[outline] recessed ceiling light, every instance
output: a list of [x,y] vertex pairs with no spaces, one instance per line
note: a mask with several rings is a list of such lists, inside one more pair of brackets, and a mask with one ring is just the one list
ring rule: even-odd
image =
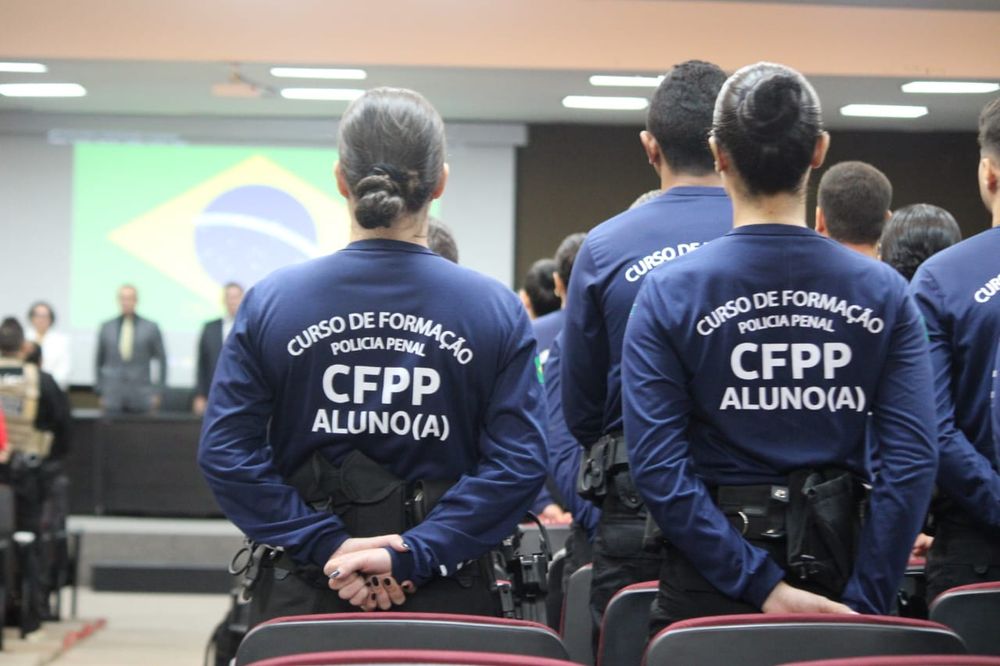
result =
[[883,118],[904,118],[909,119],[922,117],[928,114],[928,108],[924,106],[892,105],[864,104],[849,104],[840,109],[841,115],[848,116]]
[[75,83],[14,83],[12,84],[0,84],[0,96],[13,97],[81,97],[87,94],[84,87]]
[[329,101],[352,101],[363,95],[365,91],[361,89],[331,88],[285,88],[280,91],[281,96],[287,99],[304,100]]
[[270,72],[272,76],[283,78],[339,79],[342,80],[363,80],[367,78],[366,70],[358,69],[323,68],[271,67]]
[[0,72],[27,73],[46,73],[48,70],[46,65],[39,63],[15,62],[0,62]]
[[664,76],[646,76],[606,75],[594,75],[589,78],[590,85],[601,87],[657,87],[663,80]]
[[1000,83],[946,81],[914,81],[902,85],[902,92],[909,93],[950,94],[978,94],[996,92],[1000,89]]
[[648,106],[648,102],[645,98],[639,97],[584,96],[580,95],[563,97],[562,104],[565,108],[600,110],[642,110]]

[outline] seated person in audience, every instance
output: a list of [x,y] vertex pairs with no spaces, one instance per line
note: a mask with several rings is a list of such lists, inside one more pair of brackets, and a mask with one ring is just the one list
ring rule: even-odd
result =
[[[287,614],[383,609],[406,601],[406,610],[497,615],[501,613],[488,553],[510,535],[541,488],[545,476],[544,401],[529,318],[517,298],[501,283],[441,258],[426,247],[428,207],[443,192],[448,175],[443,121],[421,95],[408,90],[376,87],[351,103],[340,122],[336,183],[352,214],[351,243],[337,253],[275,271],[248,291],[220,357],[205,416],[198,460],[223,512],[252,540],[263,567],[251,591],[250,624]],[[417,590],[406,600],[402,586]]]
[[[897,272],[821,236],[806,226],[805,193],[810,171],[822,164],[829,144],[815,91],[800,73],[779,64],[761,63],[740,69],[728,79],[717,100],[711,140],[716,167],[733,202],[734,230],[700,249],[659,268],[644,280],[628,323],[622,361],[625,436],[636,485],[666,539],[666,558],[652,615],[652,629],[688,618],[719,614],[766,612],[889,613],[930,498],[937,458],[927,343],[918,311]],[[882,467],[873,481],[866,432],[869,409]],[[859,505],[866,483],[872,483],[868,518],[861,525]],[[836,527],[821,535],[813,525],[818,517]]]
[[0,406],[4,411],[11,451],[47,461],[59,461],[68,453],[70,426],[70,410],[67,397],[49,373],[41,370],[36,362],[41,355],[40,347],[25,340],[23,328],[14,317],[7,317],[0,325]]
[[924,316],[932,360],[940,460],[937,482],[938,492],[931,510],[935,539],[926,564],[928,600],[953,586],[1000,580],[1000,454],[995,446],[991,415],[991,372],[1000,332],[1000,212],[1000,97],[985,106],[979,120],[980,158],[978,176],[981,197],[992,218],[992,228],[938,252],[917,269],[909,286]]
[[223,305],[226,313],[222,318],[209,321],[204,325],[199,339],[196,372],[196,391],[191,410],[199,417],[204,414],[209,389],[222,346],[232,329],[238,309],[244,294],[244,288],[239,283],[231,282],[223,287]]
[[818,204],[816,210],[816,231],[854,250],[872,258],[876,258],[878,244],[885,222],[889,219],[892,194],[892,185],[883,173],[869,164],[858,161],[840,162],[827,170],[822,177],[818,189]]
[[913,204],[895,211],[883,230],[879,246],[879,257],[899,272],[907,281],[911,280],[919,267],[928,258],[962,240],[961,229],[952,215],[945,209],[929,204]]
[[459,254],[456,241],[453,234],[448,226],[433,216],[429,216],[428,221],[428,228],[427,243],[430,250],[455,264],[459,264]]
[[56,317],[55,312],[49,304],[43,301],[38,301],[29,308],[28,315],[29,327],[25,336],[27,340],[39,344],[43,351],[44,365],[42,369],[51,374],[63,391],[68,389],[71,365],[69,337],[55,329]]

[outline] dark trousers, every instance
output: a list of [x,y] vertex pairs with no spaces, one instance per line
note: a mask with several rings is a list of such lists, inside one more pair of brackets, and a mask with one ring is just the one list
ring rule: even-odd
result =
[[[651,609],[650,626],[650,638],[667,626],[681,620],[715,615],[760,613],[761,609],[744,601],[732,598],[722,593],[703,577],[680,550],[667,544],[659,577],[659,590]],[[783,569],[787,566],[786,540],[777,541],[758,539],[747,539],[750,543],[768,551],[770,555]],[[839,601],[839,594],[802,581],[792,580],[786,576],[786,582],[799,588]]]
[[[337,592],[312,585],[286,569],[266,567],[261,572],[261,577],[253,592],[250,604],[249,628],[272,618],[294,615],[360,612],[360,609],[339,598]],[[401,606],[390,609],[405,612],[451,613],[493,616],[500,616],[499,598],[477,563],[473,563],[464,568],[454,577],[435,578],[421,587]]]
[[663,554],[646,552],[643,547],[646,518],[645,508],[632,509],[623,504],[612,486],[602,505],[602,512],[593,546],[593,564],[590,602],[594,628],[595,645],[599,636],[603,614],[610,600],[618,590],[635,583],[657,579]]
[[546,606],[546,618],[549,626],[558,631],[560,627],[565,594],[571,575],[583,566],[591,562],[593,558],[592,546],[588,538],[586,530],[575,522],[571,524],[569,534],[565,543],[565,556],[562,561],[561,565],[555,565],[550,566],[548,578],[548,589],[545,600]]
[[932,600],[939,594],[953,587],[984,582],[1000,581],[1000,532],[988,530],[985,526],[975,525],[967,520],[951,520],[939,519],[934,542],[928,555],[926,570],[927,580],[927,599]]

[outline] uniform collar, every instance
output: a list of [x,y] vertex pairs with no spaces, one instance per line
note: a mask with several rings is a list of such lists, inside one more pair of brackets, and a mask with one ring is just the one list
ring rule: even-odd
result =
[[409,252],[421,254],[428,254],[436,256],[430,249],[421,245],[404,241],[385,239],[366,239],[353,242],[343,248],[347,250],[368,251],[390,251]]
[[703,197],[707,196],[720,197],[727,197],[725,189],[721,187],[707,186],[692,186],[686,185],[684,186],[676,186],[667,190],[654,200],[663,199],[674,197],[694,196]]
[[737,227],[728,232],[726,235],[772,236],[789,236],[812,237],[824,238],[812,229],[795,225],[776,223],[764,223],[762,224],[754,224]]

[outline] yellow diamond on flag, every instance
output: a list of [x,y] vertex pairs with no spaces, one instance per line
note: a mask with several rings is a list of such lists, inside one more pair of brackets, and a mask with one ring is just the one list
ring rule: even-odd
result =
[[164,276],[203,296],[217,293],[219,285],[228,281],[236,281],[248,287],[279,266],[328,254],[347,244],[350,230],[349,214],[345,205],[264,156],[254,155],[109,232],[108,239],[136,258],[156,269]]

